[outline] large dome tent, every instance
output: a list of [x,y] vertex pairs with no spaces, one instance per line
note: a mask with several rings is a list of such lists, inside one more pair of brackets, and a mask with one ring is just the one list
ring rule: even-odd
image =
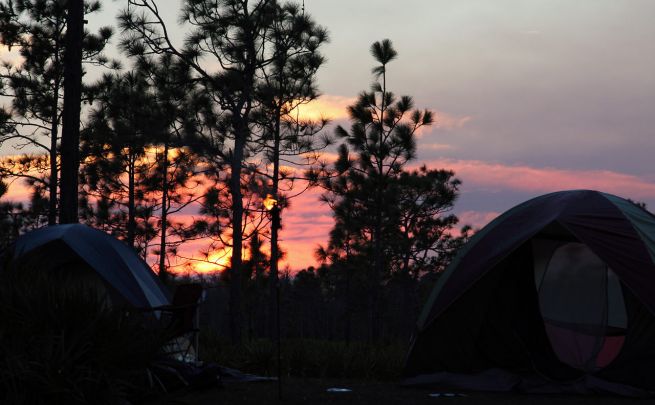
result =
[[532,199],[507,211],[481,230],[466,244],[438,281],[419,319],[405,369],[407,383],[422,384],[427,383],[464,388],[502,391],[516,389],[531,392],[611,392],[629,395],[646,395],[655,390],[655,249],[655,216],[630,201],[608,194],[586,189],[552,193]]
[[16,242],[12,257],[13,266],[27,265],[46,271],[57,269],[74,272],[92,287],[95,280],[106,287],[111,297],[137,308],[146,309],[165,306],[170,304],[168,291],[148,265],[128,246],[105,232],[80,224],[62,224],[37,229],[20,236]]

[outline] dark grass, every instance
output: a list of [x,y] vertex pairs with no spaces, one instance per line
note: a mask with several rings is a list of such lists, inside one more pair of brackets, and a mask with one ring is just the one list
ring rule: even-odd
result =
[[[206,404],[227,403],[232,405],[249,404],[301,404],[305,405],[324,404],[452,404],[461,405],[484,404],[489,405],[512,404],[539,405],[553,404],[574,405],[580,404],[607,405],[636,403],[640,404],[655,403],[648,400],[639,400],[610,396],[549,395],[528,395],[517,393],[488,393],[402,387],[400,383],[403,363],[407,348],[405,343],[351,343],[306,339],[289,339],[282,342],[282,400],[278,399],[278,382],[240,383],[227,384],[221,388],[198,392],[177,393],[168,397],[168,404]],[[267,340],[256,340],[237,346],[232,345],[226,340],[210,333],[203,333],[201,337],[201,358],[246,372],[275,377],[277,370],[277,355],[275,343]],[[448,392],[462,394],[462,396],[433,398],[430,394]],[[330,393],[326,390],[332,387],[350,388],[353,392],[341,393]]]
[[[407,348],[406,344],[398,343],[381,343],[369,344],[361,342],[349,343],[344,342],[309,339],[287,339],[282,341],[281,366],[282,375],[286,377],[346,379],[390,381],[400,377]],[[263,339],[255,340],[236,346],[213,334],[205,333],[201,335],[200,356],[203,360],[215,362],[227,367],[235,368],[245,372],[268,376],[277,376],[277,345],[272,341]]]

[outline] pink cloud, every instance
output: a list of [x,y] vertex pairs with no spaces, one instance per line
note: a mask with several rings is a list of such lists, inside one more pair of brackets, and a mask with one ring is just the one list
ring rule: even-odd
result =
[[[415,133],[417,139],[422,140],[426,135],[430,135],[436,129],[444,131],[448,131],[464,127],[472,118],[471,116],[457,116],[437,110],[433,109],[434,123],[430,126],[421,126]],[[425,144],[428,145],[433,145],[437,146],[441,149],[448,149],[452,146],[441,144]],[[424,143],[421,143],[420,147],[424,147]]]
[[[308,103],[298,106],[298,113],[303,117],[308,119],[317,120],[324,118],[332,120],[345,120],[349,118],[348,107],[356,103],[357,97],[347,97],[332,95],[324,95],[319,98]],[[445,130],[459,129],[466,125],[472,118],[471,116],[459,116],[433,109],[434,122],[431,127],[423,127],[418,130],[416,134],[418,138],[420,138],[434,128]]]
[[441,129],[448,130],[457,129],[461,128],[467,124],[473,118],[470,116],[457,116],[449,114],[444,112],[438,111],[434,111],[435,116],[435,120],[434,127]]
[[463,180],[465,190],[473,189],[495,191],[502,189],[507,189],[534,192],[547,192],[570,189],[592,189],[612,193],[626,198],[639,199],[650,199],[655,198],[655,183],[649,181],[645,178],[634,175],[607,170],[578,170],[550,168],[538,168],[525,165],[508,165],[472,160],[438,159],[426,163],[431,167],[441,167],[454,170],[457,177]]
[[454,149],[453,145],[438,143],[427,143],[421,142],[419,146],[420,150],[428,150],[437,151],[450,150]]
[[463,211],[465,212],[458,213],[459,223],[461,226],[468,225],[472,226],[475,229],[479,229],[483,227],[501,214],[494,211]]

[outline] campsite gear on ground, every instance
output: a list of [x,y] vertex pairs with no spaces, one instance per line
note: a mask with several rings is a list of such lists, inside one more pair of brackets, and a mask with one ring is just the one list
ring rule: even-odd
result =
[[429,397],[438,398],[444,397],[448,398],[461,397],[465,397],[468,395],[460,393],[444,392],[438,392],[436,393],[431,393],[430,392]]
[[223,382],[228,383],[255,382],[266,382],[275,381],[278,379],[274,377],[266,377],[242,372],[238,370],[230,368],[217,365],[213,363],[208,363],[208,366],[217,367],[220,372],[220,375]]
[[228,384],[260,382],[268,382],[277,380],[273,377],[266,377],[245,373],[235,369],[224,367],[212,362],[200,362],[195,364],[168,358],[157,362],[151,369],[151,376],[153,383],[157,385],[166,392],[172,392],[184,389],[189,390],[200,390],[218,387]]
[[15,266],[28,265],[50,271],[55,269],[77,271],[87,276],[96,274],[108,291],[111,297],[142,309],[169,305],[168,292],[157,276],[145,262],[137,255],[133,249],[106,233],[81,224],[65,224],[45,227],[24,234],[17,240],[12,260]]
[[454,388],[504,391],[516,389],[528,392],[606,392],[634,396],[644,396],[655,392],[655,271],[655,216],[630,201],[597,191],[578,190],[552,193],[530,200],[507,211],[474,235],[462,249],[438,281],[420,317],[407,360],[405,372],[407,384],[435,384]]

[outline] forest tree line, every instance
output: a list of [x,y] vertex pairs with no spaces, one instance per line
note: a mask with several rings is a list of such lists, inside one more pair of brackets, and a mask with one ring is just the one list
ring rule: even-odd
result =
[[[303,4],[273,0],[182,0],[179,18],[186,30],[183,37],[174,37],[155,0],[128,0],[114,25],[83,33],[83,68],[99,78],[84,80],[80,139],[79,216],[81,222],[117,236],[150,262],[166,284],[179,283],[180,263],[192,268],[195,261],[217,262],[215,252],[229,252],[230,258],[221,274],[205,281],[223,289],[228,322],[221,329],[235,341],[273,334],[274,299],[280,279],[287,317],[286,334],[350,340],[402,336],[416,317],[426,283],[436,278],[471,232],[467,226],[457,230],[458,218],[450,212],[458,196],[460,182],[452,171],[415,166],[417,132],[434,124],[433,112],[416,108],[410,96],[396,96],[388,87],[386,70],[398,54],[388,39],[371,45],[373,84],[348,108],[350,126],[330,126],[327,119],[311,120],[302,117],[303,106],[320,98],[316,74],[326,60],[320,49],[329,41],[329,33],[310,16]],[[0,163],[0,197],[17,181],[30,188],[29,202],[3,202],[0,211],[3,250],[8,248],[18,235],[32,229],[56,224],[60,207],[61,137],[66,19],[66,0],[1,0],[0,5],[0,44],[19,53],[18,60],[3,62],[0,74],[0,144],[5,155]],[[293,197],[312,187],[321,188],[323,202],[331,208],[335,222],[327,241],[316,249],[317,266],[291,275],[278,273],[277,260],[284,255],[275,218],[293,209]],[[185,258],[183,244],[196,241],[206,244],[198,258]],[[100,12],[100,1],[85,2],[85,16]],[[276,201],[275,214],[263,207],[267,195]],[[109,50],[116,43],[119,53]]]

